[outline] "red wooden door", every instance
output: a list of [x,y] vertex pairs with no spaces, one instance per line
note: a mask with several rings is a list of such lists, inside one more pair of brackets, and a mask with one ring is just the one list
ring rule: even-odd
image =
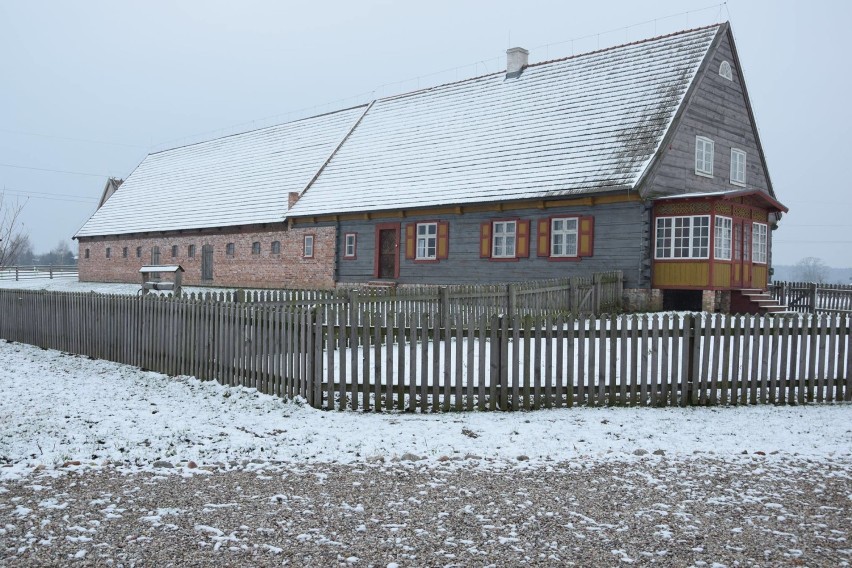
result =
[[398,248],[399,236],[399,231],[398,227],[391,228],[377,227],[377,249],[376,253],[377,259],[376,276],[381,279],[393,279],[398,278],[399,273],[398,268],[399,246]]
[[742,288],[742,222],[734,219],[732,226],[732,248],[731,271],[731,286],[734,288]]
[[748,288],[751,284],[751,222],[740,219],[734,219],[733,224],[733,232],[731,278],[731,286],[734,288]]

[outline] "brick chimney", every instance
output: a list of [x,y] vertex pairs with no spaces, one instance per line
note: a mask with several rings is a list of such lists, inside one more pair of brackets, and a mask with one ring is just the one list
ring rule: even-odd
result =
[[507,50],[507,63],[506,78],[512,78],[517,77],[520,75],[524,68],[528,66],[528,59],[529,51],[523,48],[518,47],[514,47]]

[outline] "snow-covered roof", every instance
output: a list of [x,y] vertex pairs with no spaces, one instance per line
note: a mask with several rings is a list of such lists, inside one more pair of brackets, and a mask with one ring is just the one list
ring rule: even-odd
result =
[[[374,101],[368,105],[148,155],[77,233],[76,237],[206,228],[279,222],[288,217],[554,197],[635,187],[649,167],[720,27],[715,25],[558,60],[528,65],[519,76],[508,77],[502,72]],[[288,193],[303,192],[300,199],[288,213]]]
[[560,60],[530,65],[515,79],[499,73],[376,101],[365,117],[289,214],[295,216],[541,198],[635,187],[654,156],[720,26],[712,26]]
[[77,233],[75,237],[258,224],[284,221],[288,206],[288,192],[302,192],[365,110],[363,106],[155,153],[148,155]]

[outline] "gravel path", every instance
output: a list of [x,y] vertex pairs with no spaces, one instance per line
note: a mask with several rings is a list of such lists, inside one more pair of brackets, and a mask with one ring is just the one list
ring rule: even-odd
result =
[[0,564],[12,566],[104,565],[209,566],[333,566],[432,566],[539,565],[614,566],[629,562],[665,566],[837,566],[852,563],[852,464],[847,460],[796,460],[747,455],[731,460],[700,456],[690,459],[649,456],[642,459],[563,463],[545,467],[497,467],[475,458],[428,466],[416,463],[280,466],[253,464],[231,471],[165,470],[163,475],[114,469],[44,470],[22,480],[0,484]]

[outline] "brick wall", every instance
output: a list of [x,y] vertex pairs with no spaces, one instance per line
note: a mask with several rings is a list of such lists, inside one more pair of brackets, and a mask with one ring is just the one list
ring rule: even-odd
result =
[[[138,271],[141,267],[152,263],[152,248],[157,245],[160,251],[159,264],[180,264],[185,270],[182,284],[233,287],[258,287],[265,288],[291,287],[334,288],[334,273],[336,230],[332,225],[306,228],[278,229],[261,231],[248,229],[216,232],[201,232],[149,237],[121,237],[81,239],[79,243],[79,273],[81,281],[98,282],[122,282],[137,283],[141,281]],[[202,247],[205,243],[213,246],[213,281],[201,281]],[[314,253],[312,258],[303,258],[303,245],[305,235],[314,235]],[[280,254],[272,253],[272,241],[280,241]],[[225,251],[228,243],[234,243],[234,256],[228,256]],[[252,254],[253,242],[260,242],[260,254]],[[188,257],[189,245],[195,245],[195,258]],[[177,246],[177,256],[172,258],[172,246]],[[137,247],[141,247],[141,257],[137,257]],[[122,255],[126,246],[127,256]],[[111,255],[107,259],[107,247]]]

